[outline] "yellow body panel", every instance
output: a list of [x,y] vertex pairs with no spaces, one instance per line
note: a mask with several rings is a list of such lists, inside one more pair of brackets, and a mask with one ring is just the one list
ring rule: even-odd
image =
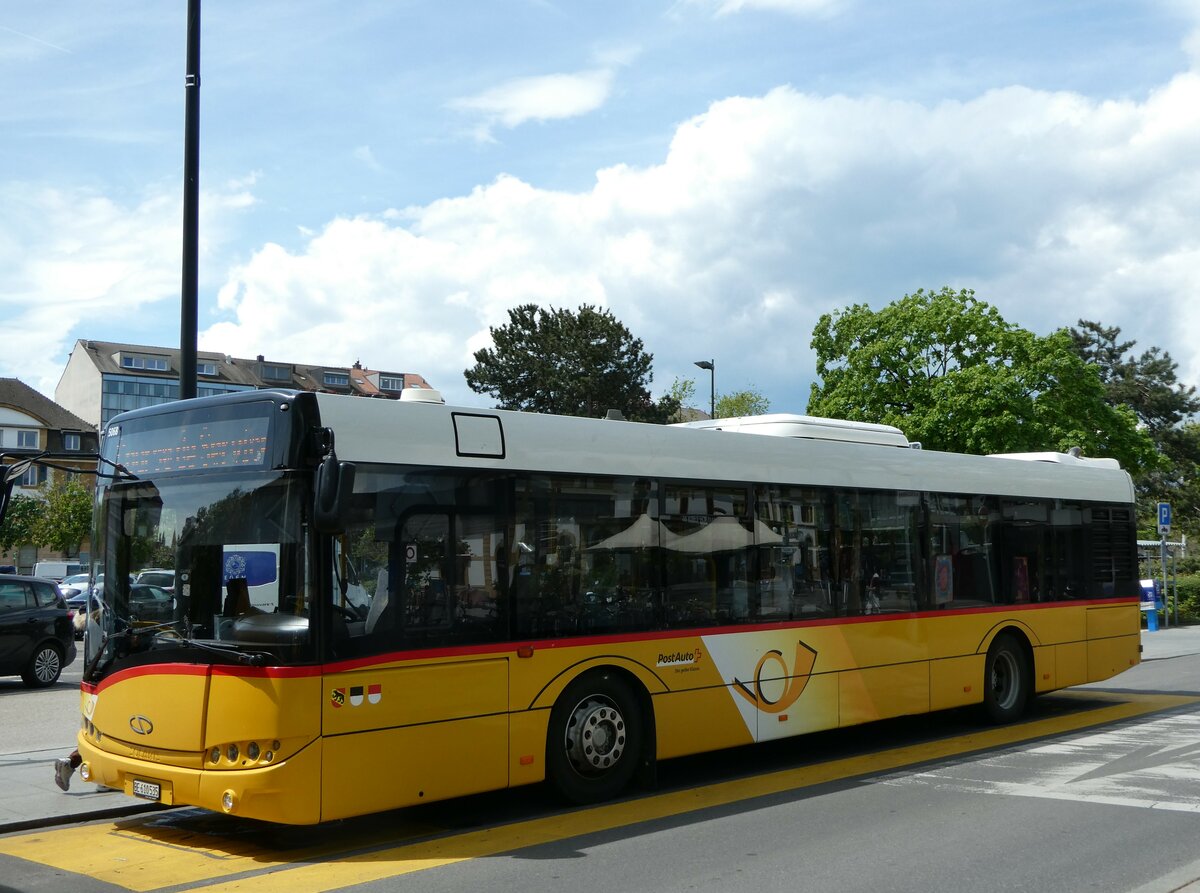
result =
[[317,737],[320,718],[319,699],[320,681],[312,676],[293,679],[215,674],[211,680],[209,702],[213,708],[209,710],[204,744],[206,749],[232,742],[256,740],[290,742],[281,747],[283,757],[294,752]]
[[[285,823],[327,820],[544,779],[550,709],[566,686],[593,668],[623,675],[653,713],[657,757],[668,758],[895,716],[982,702],[984,657],[998,633],[1017,635],[1032,649],[1035,690],[1044,691],[1108,677],[1139,661],[1137,603],[1093,606],[1083,603],[1040,607],[872,617],[742,630],[730,627],[672,635],[533,643],[531,648],[504,644],[478,654],[422,655],[304,676],[224,670],[142,671],[82,697],[85,716],[93,719],[103,738],[81,734],[85,757],[98,782],[125,790],[133,777],[160,780],[172,801],[220,810],[222,793],[233,791],[237,813]],[[131,733],[118,734],[136,715],[154,719],[155,734],[177,746],[128,741]],[[279,748],[272,765],[249,764],[244,753],[250,741]],[[211,748],[239,744],[240,759],[211,761]]]
[[1063,688],[1085,683],[1089,681],[1087,670],[1087,643],[1082,641],[1060,644],[1055,647],[1055,661],[1056,675],[1054,689]]
[[324,770],[321,776],[322,820],[329,820],[501,788],[508,786],[508,717],[504,715],[481,717],[325,738]]
[[929,664],[929,680],[930,710],[947,709],[977,703],[981,700],[985,655],[977,654],[934,661]]
[[841,671],[840,676],[839,697],[840,725],[847,726],[892,717],[927,712],[929,708],[929,685],[928,668],[925,663],[912,663],[893,666]]

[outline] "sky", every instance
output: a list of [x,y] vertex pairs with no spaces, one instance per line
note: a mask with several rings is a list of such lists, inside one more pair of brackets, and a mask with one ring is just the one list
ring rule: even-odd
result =
[[[820,315],[863,303],[877,309],[918,289],[969,288],[1012,323],[1043,335],[1086,319],[1121,328],[1123,337],[1170,352],[1186,384],[1200,384],[1200,2],[1176,0],[956,0],[494,0],[484,3],[455,0],[208,0],[203,4],[201,49],[199,348],[237,356],[421,374],[452,403],[485,408],[495,401],[468,388],[462,373],[515,305],[608,307],[654,357],[654,396],[690,378],[705,409],[711,380],[694,361],[714,360],[717,394],[754,389],[778,412],[804,412],[816,366],[809,340]],[[17,377],[51,397],[77,338],[178,347],[180,329],[186,0],[0,2],[0,376]]]

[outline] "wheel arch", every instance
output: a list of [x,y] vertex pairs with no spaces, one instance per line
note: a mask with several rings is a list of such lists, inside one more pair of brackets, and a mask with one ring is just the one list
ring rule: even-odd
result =
[[668,689],[664,682],[652,671],[641,663],[615,655],[608,655],[590,658],[563,669],[540,691],[531,704],[531,709],[552,709],[566,689],[578,680],[594,674],[610,673],[625,683],[637,701],[639,718],[643,729],[641,752],[638,756],[637,780],[644,786],[653,786],[656,773],[657,729],[653,698],[653,693],[666,693]]
[[646,707],[651,707],[651,695],[668,692],[668,688],[658,675],[642,663],[616,655],[599,655],[581,661],[564,668],[547,682],[531,701],[528,710],[547,709],[552,707],[564,690],[578,678],[592,672],[611,671],[621,676],[628,682],[640,701],[644,699]]
[[1042,645],[1039,638],[1032,628],[1022,621],[1013,619],[1007,619],[993,625],[985,634],[980,641],[976,651],[977,654],[986,655],[997,638],[1007,634],[1015,639],[1024,651],[1032,668],[1034,659],[1034,647]]

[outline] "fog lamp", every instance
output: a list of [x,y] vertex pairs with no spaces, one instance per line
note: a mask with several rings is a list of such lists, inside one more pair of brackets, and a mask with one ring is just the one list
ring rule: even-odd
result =
[[82,762],[78,770],[80,776],[84,781],[88,781],[91,777],[90,765],[86,762]]
[[221,800],[222,807],[225,812],[233,812],[235,805],[235,796],[233,790],[226,790],[223,794]]

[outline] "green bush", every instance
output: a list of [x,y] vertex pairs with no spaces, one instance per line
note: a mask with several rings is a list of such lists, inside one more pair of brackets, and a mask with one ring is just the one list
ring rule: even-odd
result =
[[1200,622],[1200,574],[1191,574],[1177,576],[1176,595],[1178,602],[1178,618],[1180,623],[1195,623]]

